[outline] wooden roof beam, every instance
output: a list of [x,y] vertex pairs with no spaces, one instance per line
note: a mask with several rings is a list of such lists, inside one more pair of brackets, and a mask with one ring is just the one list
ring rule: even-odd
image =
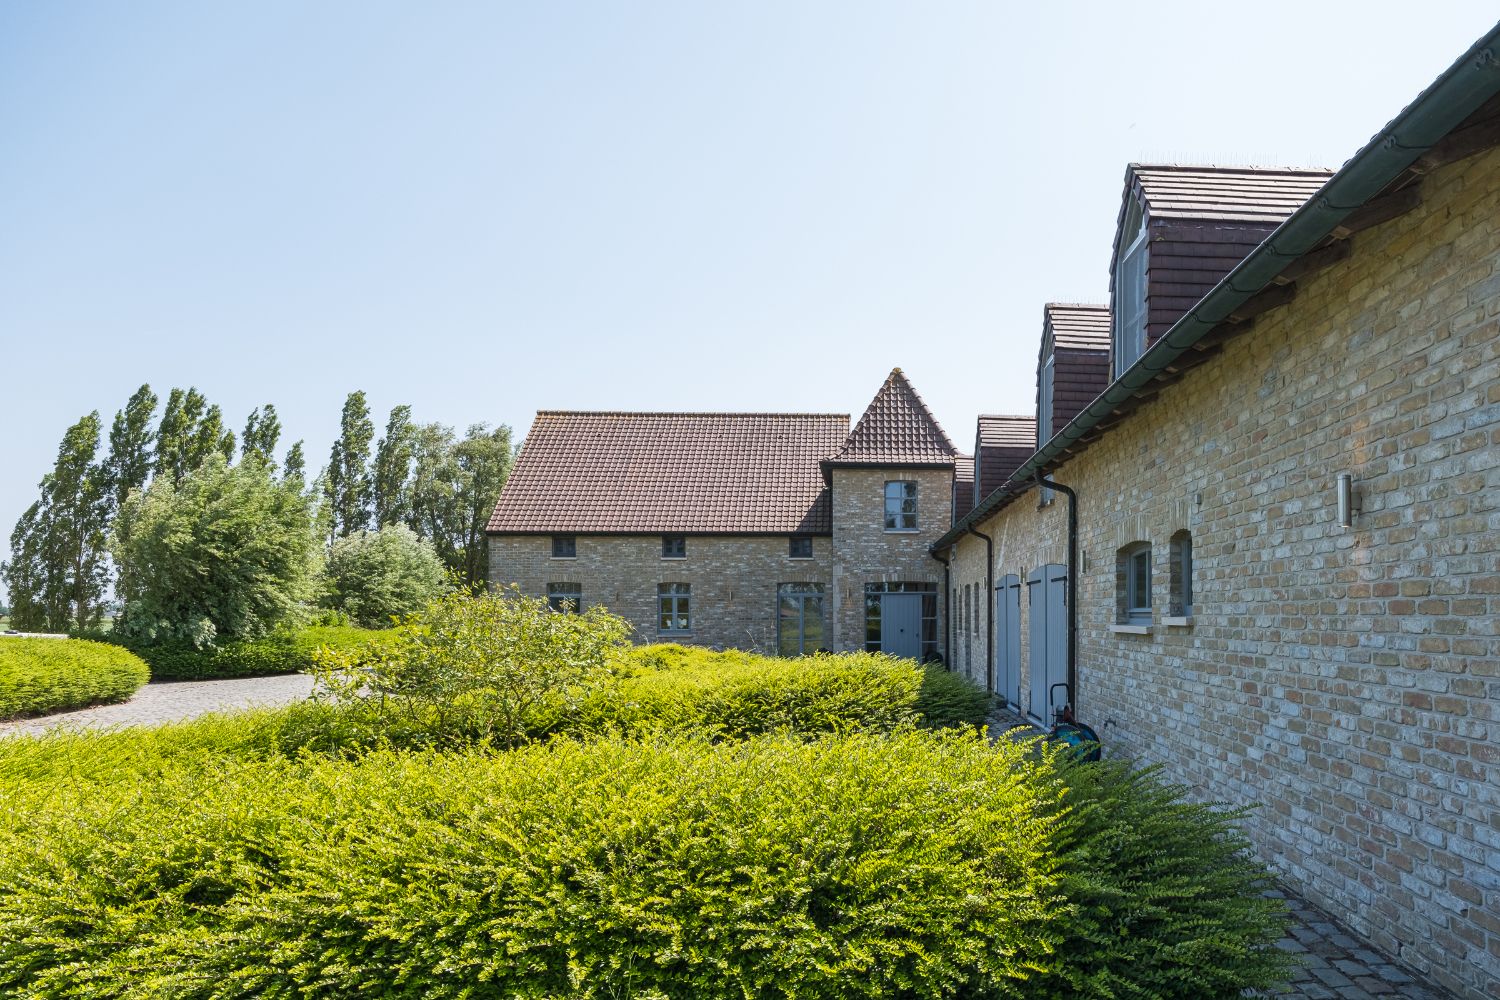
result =
[[1411,169],[1420,174],[1425,174],[1440,167],[1477,154],[1500,144],[1500,116],[1454,131],[1413,162]]
[[1231,321],[1241,321],[1249,319],[1290,302],[1296,295],[1297,285],[1293,282],[1281,285],[1273,284],[1252,296],[1233,311],[1230,317]]
[[1321,271],[1349,257],[1352,247],[1348,240],[1336,240],[1324,246],[1308,252],[1290,263],[1275,280],[1277,284],[1288,284]]
[[1373,199],[1351,212],[1342,223],[1335,227],[1332,234],[1338,240],[1344,240],[1353,234],[1396,218],[1417,207],[1421,201],[1420,184],[1412,184],[1390,194]]

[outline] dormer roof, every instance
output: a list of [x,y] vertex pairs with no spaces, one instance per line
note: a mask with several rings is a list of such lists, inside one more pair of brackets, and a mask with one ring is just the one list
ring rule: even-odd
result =
[[1034,417],[1019,415],[981,415],[977,418],[974,463],[975,501],[997,488],[1034,452],[1036,445],[1036,422]]
[[824,462],[825,470],[835,467],[868,466],[944,467],[953,465],[958,451],[900,368],[894,368],[838,451]]
[[1108,351],[1110,344],[1110,312],[1107,304],[1060,303],[1047,303],[1044,307],[1044,324],[1043,353],[1045,354],[1049,344],[1054,348]]

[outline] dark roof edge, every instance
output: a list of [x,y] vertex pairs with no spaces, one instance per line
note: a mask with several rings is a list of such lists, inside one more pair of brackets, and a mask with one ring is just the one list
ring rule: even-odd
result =
[[1499,24],[1479,40],[1338,170],[1319,191],[1275,230],[1180,319],[1122,375],[1019,468],[1011,477],[932,546],[933,550],[945,548],[991,511],[990,501],[1009,490],[1012,497],[1030,487],[1029,481],[1229,316],[1238,307],[1269,284],[1288,265],[1330,235],[1338,224],[1388,184],[1500,90],[1500,60],[1495,49],[1500,43]]
[[795,530],[777,531],[755,530],[699,530],[676,528],[625,530],[605,530],[567,527],[532,530],[508,529],[491,529],[487,527],[484,532],[487,536],[500,537],[536,537],[559,536],[612,537],[652,537],[669,534],[697,537],[740,537],[755,538],[778,537],[831,537],[832,530],[815,530],[811,531]]

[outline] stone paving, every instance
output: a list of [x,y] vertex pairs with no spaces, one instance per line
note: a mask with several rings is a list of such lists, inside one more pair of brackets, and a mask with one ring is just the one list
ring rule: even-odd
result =
[[[1299,957],[1300,965],[1286,992],[1251,995],[1283,1000],[1454,1000],[1453,994],[1423,982],[1414,974],[1353,935],[1333,918],[1283,886],[1268,894],[1285,900],[1291,913],[1289,932],[1276,946]],[[996,710],[988,721],[992,733],[1014,739],[1032,737],[1039,731],[1027,721],[1005,710]]]
[[291,675],[223,680],[148,683],[126,702],[0,724],[0,737],[27,734],[39,734],[53,728],[92,729],[158,724],[189,719],[209,713],[287,704],[305,699],[311,693],[313,682],[307,675]]

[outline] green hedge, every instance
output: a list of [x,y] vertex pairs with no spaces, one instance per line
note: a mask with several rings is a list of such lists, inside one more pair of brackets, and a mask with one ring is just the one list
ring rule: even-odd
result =
[[380,639],[381,632],[349,626],[314,626],[293,630],[278,631],[258,640],[223,643],[203,650],[184,642],[143,644],[106,636],[105,640],[120,643],[149,663],[152,678],[158,680],[198,680],[249,677],[302,672],[311,668],[313,651],[324,646],[355,648]]
[[734,651],[718,652],[674,645],[658,645],[633,649],[614,678],[589,692],[561,726],[572,731],[703,728],[723,736],[738,737],[784,729],[809,733],[862,729],[886,730],[917,722],[923,671],[912,662],[869,653],[824,654],[792,660]]
[[308,756],[205,766],[164,765],[97,783],[28,780],[15,767],[29,758],[0,747],[0,781],[13,805],[0,812],[0,993],[20,998],[457,997],[839,997],[1228,997],[1276,982],[1288,959],[1274,947],[1281,920],[1227,815],[1181,802],[1174,791],[1116,764],[1078,766],[1030,747],[910,730],[891,736],[852,733],[809,742],[788,734],[737,742],[688,738],[549,742],[502,754],[380,752],[345,760]]
[[127,699],[149,679],[148,667],[140,658],[121,648],[103,643],[74,639],[0,637],[0,719],[62,711]]

